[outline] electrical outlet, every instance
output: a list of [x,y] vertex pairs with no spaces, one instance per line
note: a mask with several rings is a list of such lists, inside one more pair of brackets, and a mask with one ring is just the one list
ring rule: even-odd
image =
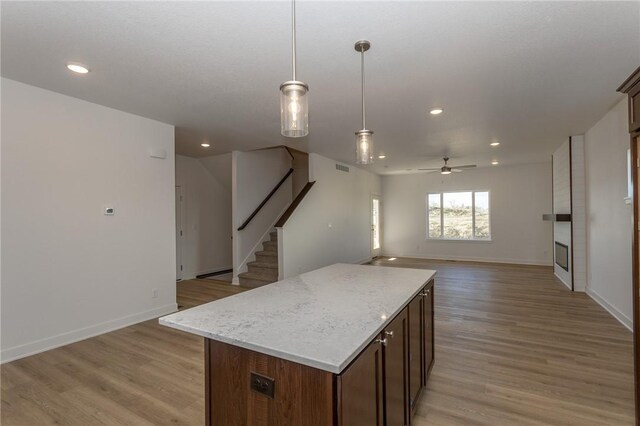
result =
[[154,299],[158,297],[158,289],[156,288],[154,288],[152,292],[152,298],[154,298]]

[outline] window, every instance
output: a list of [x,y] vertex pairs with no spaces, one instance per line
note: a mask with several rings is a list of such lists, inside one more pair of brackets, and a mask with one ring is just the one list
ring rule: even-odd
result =
[[485,191],[468,191],[462,192],[428,193],[427,198],[427,238],[432,239],[457,240],[490,240],[490,225],[489,192]]

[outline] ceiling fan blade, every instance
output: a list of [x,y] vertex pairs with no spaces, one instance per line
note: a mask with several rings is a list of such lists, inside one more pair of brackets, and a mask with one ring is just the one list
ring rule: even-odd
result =
[[459,169],[453,169],[452,167],[451,171],[454,172],[458,173],[459,172],[463,172],[463,170]]
[[420,168],[417,170],[424,171],[438,171],[442,169],[438,168]]
[[462,165],[458,166],[450,166],[453,170],[453,168],[457,169],[474,168],[477,166],[475,165]]

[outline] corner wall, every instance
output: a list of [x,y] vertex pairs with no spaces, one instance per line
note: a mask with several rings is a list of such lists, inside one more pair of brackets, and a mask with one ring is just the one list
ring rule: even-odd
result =
[[625,98],[618,103],[598,122],[585,134],[586,177],[587,195],[588,286],[587,292],[630,330],[632,325],[632,257],[633,209],[632,204],[625,204],[624,200],[627,195],[627,150],[630,145],[628,129],[628,119],[627,102]]
[[309,154],[310,181],[317,181],[279,233],[279,247],[283,247],[282,260],[282,273],[285,278],[335,263],[359,263],[371,258],[371,223],[370,212],[371,194],[381,195],[381,181],[380,176],[349,165],[349,172],[337,170],[335,161],[317,154]]
[[[175,278],[174,130],[172,126],[3,78],[1,82],[2,123],[1,136],[2,209],[1,214],[2,240],[1,357],[4,362],[172,312],[176,309]],[[103,211],[106,206],[115,207],[115,216],[106,216]],[[150,150],[165,154],[166,158],[150,158]]]
[[[423,173],[383,176],[383,254],[390,256],[402,256],[454,260],[463,260],[508,263],[552,265],[552,224],[542,220],[542,215],[551,211],[551,163],[529,164],[479,168],[445,176],[435,173]],[[426,197],[428,192],[465,191],[469,190],[490,191],[491,232],[492,242],[431,240],[426,238]]]

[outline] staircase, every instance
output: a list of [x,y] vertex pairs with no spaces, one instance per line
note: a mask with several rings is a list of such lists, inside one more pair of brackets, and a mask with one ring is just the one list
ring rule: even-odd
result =
[[240,273],[238,276],[241,287],[256,288],[274,282],[278,280],[278,251],[277,232],[273,230],[270,234],[270,240],[262,243],[264,250],[255,252],[256,261],[246,263],[248,267],[248,272]]

